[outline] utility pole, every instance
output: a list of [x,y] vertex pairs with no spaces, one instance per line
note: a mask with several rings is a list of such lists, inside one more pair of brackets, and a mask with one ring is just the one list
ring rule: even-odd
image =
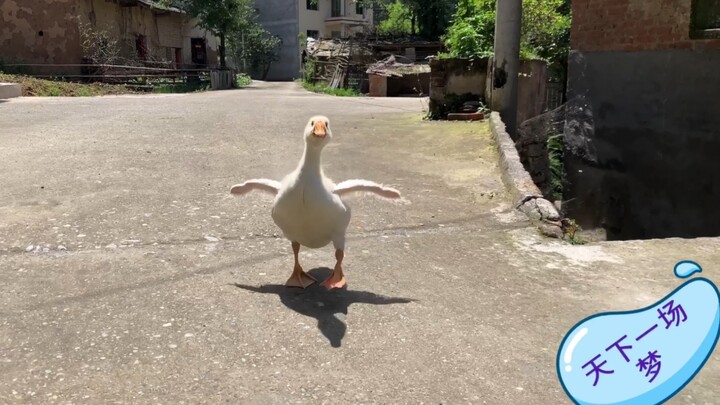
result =
[[519,59],[522,13],[522,0],[497,0],[493,66],[492,73],[491,110],[499,112],[509,134],[514,138],[516,134],[517,126],[518,94],[517,88],[519,68]]

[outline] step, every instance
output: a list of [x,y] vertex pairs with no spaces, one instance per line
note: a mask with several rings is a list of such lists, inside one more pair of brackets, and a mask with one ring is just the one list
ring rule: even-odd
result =
[[20,84],[12,83],[0,83],[0,99],[6,99],[11,98],[18,97],[22,96],[22,87]]
[[484,114],[480,112],[476,112],[474,113],[448,113],[447,119],[451,121],[469,121],[484,120]]

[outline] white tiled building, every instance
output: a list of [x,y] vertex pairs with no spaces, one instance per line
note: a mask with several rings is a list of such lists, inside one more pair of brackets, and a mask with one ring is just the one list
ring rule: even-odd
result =
[[318,0],[314,2],[310,0],[256,0],[256,5],[260,14],[260,21],[267,30],[281,38],[282,42],[280,53],[280,60],[273,64],[268,75],[268,80],[290,80],[300,77],[300,65],[301,61],[300,34],[314,38],[345,38],[360,32],[366,32],[370,30],[373,24],[373,13],[371,8],[364,8],[352,0]]
[[309,37],[318,38],[333,38],[337,37],[344,38],[352,35],[357,32],[362,32],[371,27],[373,14],[371,8],[366,9],[353,0],[317,0],[314,5],[311,0],[299,0],[300,4],[299,21],[299,26],[300,32],[304,32]]

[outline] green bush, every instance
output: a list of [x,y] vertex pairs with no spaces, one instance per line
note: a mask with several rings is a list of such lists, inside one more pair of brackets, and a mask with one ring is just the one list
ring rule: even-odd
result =
[[236,82],[238,87],[244,87],[249,85],[253,82],[250,76],[246,74],[242,73],[237,75],[236,76]]

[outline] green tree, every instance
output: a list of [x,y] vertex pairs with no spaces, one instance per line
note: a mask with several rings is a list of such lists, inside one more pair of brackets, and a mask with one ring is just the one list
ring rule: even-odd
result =
[[449,25],[452,9],[454,2],[449,0],[402,0],[406,2],[416,18],[419,34],[423,38],[430,40],[436,40],[441,38],[445,33]]
[[[527,59],[534,58],[543,59],[551,63],[560,63],[566,58],[569,45],[570,17],[570,7],[569,0],[523,0],[523,9],[521,43],[521,56]],[[494,40],[496,0],[460,0],[451,25],[444,39],[451,55],[462,57],[485,56],[492,53]]]
[[461,0],[453,17],[452,23],[443,39],[451,55],[458,57],[479,57],[491,55],[494,44],[495,14],[495,0]]
[[272,35],[255,22],[254,24],[247,24],[238,31],[231,33],[229,37],[230,52],[237,66],[242,66],[246,70],[252,71],[263,80],[267,77],[271,64],[279,59],[278,51],[281,44],[280,38]]
[[264,79],[270,67],[271,63],[278,60],[278,51],[280,44],[280,39],[272,35],[259,24],[254,0],[162,0],[167,4],[171,4],[182,9],[191,16],[198,18],[200,27],[207,29],[220,38],[219,52],[221,69],[225,69],[227,65],[227,56],[232,57],[238,67],[248,65]]
[[367,7],[375,3],[380,3],[387,17],[379,22],[379,33],[419,34],[422,38],[430,40],[437,40],[444,34],[449,24],[453,7],[457,0],[357,0]]
[[528,54],[553,63],[566,59],[568,54],[571,17],[570,0],[523,0],[522,41],[522,45]]
[[386,16],[383,20],[378,22],[378,33],[382,35],[403,36],[413,34],[412,26],[413,14],[406,4],[399,0],[395,0],[381,5]]
[[253,0],[163,0],[163,4],[176,6],[199,20],[199,26],[210,31],[220,39],[219,52],[221,69],[226,69],[226,40],[228,35],[241,29],[242,25],[251,19],[252,14],[255,12]]

